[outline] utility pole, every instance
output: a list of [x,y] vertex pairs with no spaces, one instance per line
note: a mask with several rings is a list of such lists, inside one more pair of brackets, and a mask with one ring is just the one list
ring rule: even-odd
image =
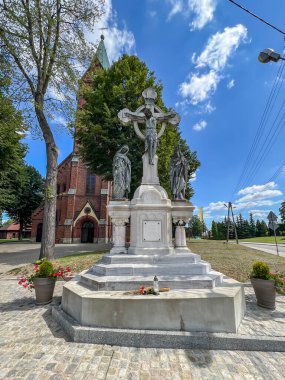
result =
[[227,206],[228,211],[227,226],[227,244],[229,240],[229,236],[230,218],[230,213],[231,211],[233,226],[234,224],[235,235],[236,243],[239,244],[238,239],[237,231],[235,222],[234,217],[233,211],[233,207],[231,202],[228,202],[228,204],[224,204],[226,208]]

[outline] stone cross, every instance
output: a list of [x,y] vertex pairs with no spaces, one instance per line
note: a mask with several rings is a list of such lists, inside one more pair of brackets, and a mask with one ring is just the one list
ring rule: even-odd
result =
[[[173,125],[177,125],[180,121],[180,116],[173,110],[165,114],[159,107],[155,105],[155,101],[157,94],[153,88],[147,88],[141,93],[145,100],[145,104],[141,106],[134,112],[131,111],[125,108],[118,113],[118,117],[123,124],[127,124],[133,121],[135,132],[139,138],[145,141],[145,150],[148,155],[148,163],[153,166],[159,139],[163,134],[165,130],[167,122]],[[146,130],[145,135],[141,132],[138,125],[140,123],[145,124]],[[162,123],[162,126],[159,132],[157,132],[157,123]]]

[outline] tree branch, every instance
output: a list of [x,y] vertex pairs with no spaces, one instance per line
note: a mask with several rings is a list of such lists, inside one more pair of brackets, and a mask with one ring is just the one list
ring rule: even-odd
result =
[[58,46],[60,32],[61,12],[61,7],[60,0],[57,0],[57,4],[56,21],[56,30],[55,37],[49,63],[48,66],[46,77],[43,86],[43,93],[44,95],[46,91],[48,86],[49,81],[52,71],[56,56],[56,54]]

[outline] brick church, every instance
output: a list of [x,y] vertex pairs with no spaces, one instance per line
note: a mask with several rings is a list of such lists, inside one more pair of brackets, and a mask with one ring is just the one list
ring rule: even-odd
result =
[[[112,192],[112,186],[111,182],[104,181],[100,176],[90,172],[77,153],[76,144],[75,142],[73,152],[58,165],[57,186],[56,233],[56,243],[93,243],[108,242],[111,237],[111,224],[107,214],[107,205]],[[104,43],[104,36],[101,36],[101,40],[95,55],[88,70],[83,76],[82,81],[86,84],[90,83],[89,74],[102,69],[107,70],[110,66]],[[32,225],[31,238],[35,241],[41,241],[43,218],[43,207],[39,207],[32,215]],[[78,108],[84,107],[84,99],[79,97],[78,102]]]

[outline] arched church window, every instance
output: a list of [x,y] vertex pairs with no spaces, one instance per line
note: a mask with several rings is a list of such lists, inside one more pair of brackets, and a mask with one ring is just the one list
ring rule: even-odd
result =
[[95,174],[88,172],[87,171],[86,182],[86,194],[94,194],[95,188]]

